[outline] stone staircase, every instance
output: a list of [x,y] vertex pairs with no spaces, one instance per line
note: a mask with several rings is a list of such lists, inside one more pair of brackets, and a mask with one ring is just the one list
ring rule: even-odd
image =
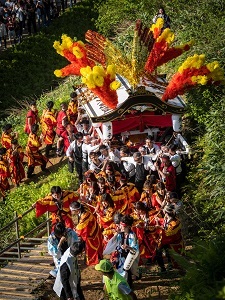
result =
[[37,299],[34,292],[49,276],[49,272],[52,268],[50,264],[52,260],[51,256],[47,253],[47,244],[46,242],[37,246],[29,252],[23,253],[22,258],[8,263],[6,266],[0,269],[0,300],[10,299],[17,300],[30,300]]

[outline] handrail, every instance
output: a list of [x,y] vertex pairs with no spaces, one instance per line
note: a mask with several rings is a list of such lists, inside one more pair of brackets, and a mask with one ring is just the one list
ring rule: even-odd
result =
[[16,222],[21,219],[31,211],[35,208],[32,207],[30,208],[22,214],[21,214],[17,217],[15,218],[6,225],[4,227],[0,228],[0,233],[11,226],[12,225]]
[[51,218],[49,218],[49,212],[47,212],[47,220],[43,222],[31,230],[23,236],[20,236],[19,231],[19,222],[23,217],[31,212],[34,208],[33,206],[23,213],[19,215],[18,216],[16,211],[15,214],[15,218],[7,224],[2,228],[0,229],[0,233],[7,229],[12,225],[15,224],[16,238],[16,240],[15,240],[6,247],[0,251],[0,256],[1,258],[5,258],[5,260],[10,260],[10,258],[8,257],[2,257],[1,255],[5,252],[10,249],[15,245],[17,244],[17,248],[18,258],[21,258],[21,249],[20,245],[22,240],[23,240],[31,234],[43,227],[47,224],[47,233],[49,236],[50,232],[50,222]]
[[48,218],[48,219],[40,224],[29,232],[23,236],[19,238],[5,248],[1,251],[0,250],[0,255],[1,255],[8,250],[13,246],[21,241],[30,234],[41,228],[48,223],[51,219],[52,218]]

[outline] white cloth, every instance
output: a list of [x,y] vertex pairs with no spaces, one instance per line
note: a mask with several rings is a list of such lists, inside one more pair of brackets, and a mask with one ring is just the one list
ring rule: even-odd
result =
[[[77,285],[79,281],[80,276],[80,272],[78,268],[77,259],[77,258],[70,254],[70,248],[68,248],[61,258],[60,267],[65,263],[66,263],[70,271],[70,276],[69,280],[71,289],[73,294],[73,298],[75,299],[79,296],[77,292]],[[61,292],[63,287],[61,279],[60,270],[57,272],[57,276],[54,284],[53,289],[60,298]]]
[[[150,170],[155,171],[156,169],[156,167],[155,167],[151,157],[152,156],[144,155],[142,157],[142,162],[144,165],[145,170]],[[136,168],[137,163],[135,162],[133,157],[122,157],[121,159],[122,161],[126,161],[135,165]]]
[[170,155],[170,160],[176,171],[176,174],[180,174],[182,171],[181,162],[181,158],[179,154],[175,154],[171,156]]

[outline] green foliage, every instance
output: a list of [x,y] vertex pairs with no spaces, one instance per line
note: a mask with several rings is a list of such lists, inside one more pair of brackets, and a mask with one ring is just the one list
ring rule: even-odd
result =
[[198,164],[192,171],[189,177],[192,187],[190,191],[192,195],[192,200],[196,204],[203,215],[206,222],[206,228],[209,232],[215,230],[224,232],[225,230],[224,224],[225,218],[224,200],[225,194],[224,190],[225,162],[224,156],[225,146],[224,138],[225,130],[225,113],[225,98],[224,95],[222,99],[217,99],[219,103],[214,103],[207,115],[207,119],[204,123],[206,130],[206,132],[199,145],[205,150]]
[[96,22],[96,26],[99,31],[106,36],[110,36],[114,34],[117,29],[121,27],[121,22],[123,25],[123,21],[135,21],[140,18],[144,22],[148,22],[151,20],[158,8],[158,1],[151,1],[151,4],[148,0],[144,1],[130,0],[132,1],[124,0],[109,0],[102,3],[96,5],[98,10],[99,16]]
[[225,258],[224,254],[225,248],[225,236],[221,235],[213,238],[210,242],[203,241],[199,241],[194,245],[193,249],[189,255],[189,260],[182,264],[181,259],[179,262],[187,271],[185,276],[181,279],[180,284],[180,291],[175,295],[171,295],[170,299],[177,300],[179,299],[188,300],[192,299],[197,300],[201,300],[224,299],[225,281],[224,282],[225,274],[224,266],[225,262]]
[[0,68],[0,87],[1,85],[0,94],[0,110],[5,116],[5,109],[14,106],[18,106],[17,101],[24,101],[25,97],[32,97],[32,95],[38,96],[47,90],[58,85],[59,80],[55,76],[53,72],[55,69],[59,69],[66,65],[67,61],[59,55],[56,52],[53,48],[53,44],[55,40],[60,40],[61,35],[65,33],[73,37],[84,40],[84,35],[87,30],[94,28],[93,21],[96,15],[92,7],[92,1],[83,1],[82,3],[78,4],[71,10],[68,9],[63,15],[53,21],[51,25],[42,32],[27,38],[20,44],[6,51],[1,53]]

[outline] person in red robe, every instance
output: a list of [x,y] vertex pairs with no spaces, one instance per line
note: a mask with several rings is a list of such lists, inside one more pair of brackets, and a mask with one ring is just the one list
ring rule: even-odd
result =
[[76,233],[85,241],[86,259],[86,264],[89,265],[96,265],[102,257],[103,249],[103,238],[101,230],[97,221],[95,217],[89,209],[79,202],[73,202],[75,203],[71,203],[70,208],[72,215],[77,216],[78,214],[79,218],[79,219],[78,223],[75,228]]
[[24,152],[22,148],[18,143],[18,141],[17,139],[13,139],[11,143],[11,148],[7,151],[7,155],[9,162],[10,172],[12,177],[12,181],[17,187],[25,177],[25,172],[23,164],[24,154]]
[[159,176],[164,183],[165,180],[165,184],[167,191],[172,191],[170,192],[176,191],[176,171],[171,162],[169,156],[163,154],[161,164],[159,167],[156,163],[156,168],[158,172]]
[[70,123],[66,125],[66,130],[64,131],[63,132],[58,139],[57,144],[57,150],[56,152],[58,156],[61,156],[64,152],[65,154],[70,145],[75,139],[75,135],[76,131],[75,126]]
[[118,189],[118,190],[122,190],[126,193],[128,202],[128,208],[126,212],[124,212],[128,214],[131,213],[133,210],[133,204],[140,200],[140,194],[139,192],[133,183],[129,182],[128,183],[128,179],[126,175],[127,174],[121,174],[120,181],[120,186]]
[[79,196],[77,192],[70,191],[66,190],[62,190],[59,186],[52,186],[50,194],[43,198],[37,200],[33,205],[33,206],[36,210],[36,217],[41,217],[44,213],[49,212],[51,213],[52,225],[52,232],[54,229],[54,227],[56,223],[61,222],[65,225],[65,227],[73,229],[73,222],[71,216],[70,208],[70,204],[78,200]]
[[41,119],[41,127],[42,129],[43,141],[46,145],[45,152],[45,156],[48,157],[50,153],[49,153],[52,148],[52,144],[53,145],[56,133],[54,129],[55,129],[57,122],[55,116],[55,112],[52,110],[54,105],[53,101],[48,101],[47,104],[47,109],[43,111],[43,113]]
[[78,107],[77,93],[76,92],[72,92],[70,95],[70,101],[68,105],[68,109],[67,112],[69,120],[71,124],[75,125],[76,119],[77,119]]
[[6,150],[10,149],[12,140],[17,138],[18,136],[18,134],[14,132],[13,134],[12,129],[12,125],[10,124],[6,124],[3,128],[3,132],[1,137],[1,141],[2,147],[8,149]]
[[41,140],[37,133],[39,128],[40,127],[36,124],[33,124],[31,127],[31,132],[29,135],[27,144],[26,149],[28,161],[28,165],[27,176],[30,179],[34,171],[35,166],[41,166],[42,171],[47,171],[46,166],[48,160],[39,150],[42,144]]
[[156,227],[162,230],[161,237],[160,241],[158,245],[156,257],[157,262],[161,270],[161,272],[166,272],[164,261],[162,254],[163,250],[165,250],[168,263],[168,269],[171,269],[172,267],[179,268],[179,267],[175,261],[171,258],[169,251],[169,249],[171,249],[176,252],[180,254],[184,254],[184,243],[181,230],[181,224],[180,220],[176,217],[175,209],[175,205],[171,204],[167,204],[163,210],[165,215],[163,219],[163,224],[161,221],[161,225],[156,225]]
[[113,222],[113,216],[115,212],[114,202],[113,201],[109,193],[105,193],[100,196],[100,204],[98,208],[95,212],[96,212],[97,216],[98,223],[99,223],[101,228],[106,228],[112,224]]
[[140,202],[135,203],[135,207],[134,212],[132,215],[134,219],[134,223],[132,229],[136,234],[138,238],[140,250],[140,257],[143,261],[147,259],[148,262],[153,262],[155,257],[158,244],[160,237],[161,230],[156,228],[156,226],[158,223],[158,218],[156,214],[156,210],[152,208],[150,209],[144,202],[138,201]]
[[10,173],[9,169],[8,162],[5,157],[6,153],[7,150],[4,148],[0,148],[0,196],[1,196],[3,201],[5,201],[6,192],[10,189],[10,187],[9,183],[8,178],[10,178]]
[[63,102],[63,103],[60,104],[61,110],[58,112],[57,117],[57,123],[56,134],[60,137],[62,133],[66,130],[66,126],[69,122],[68,120],[67,109],[68,108],[67,104]]
[[27,132],[28,136],[31,132],[31,127],[33,124],[37,124],[39,121],[38,112],[37,108],[36,101],[32,101],[30,104],[30,109],[27,114],[26,116],[26,120],[24,130],[26,134]]

